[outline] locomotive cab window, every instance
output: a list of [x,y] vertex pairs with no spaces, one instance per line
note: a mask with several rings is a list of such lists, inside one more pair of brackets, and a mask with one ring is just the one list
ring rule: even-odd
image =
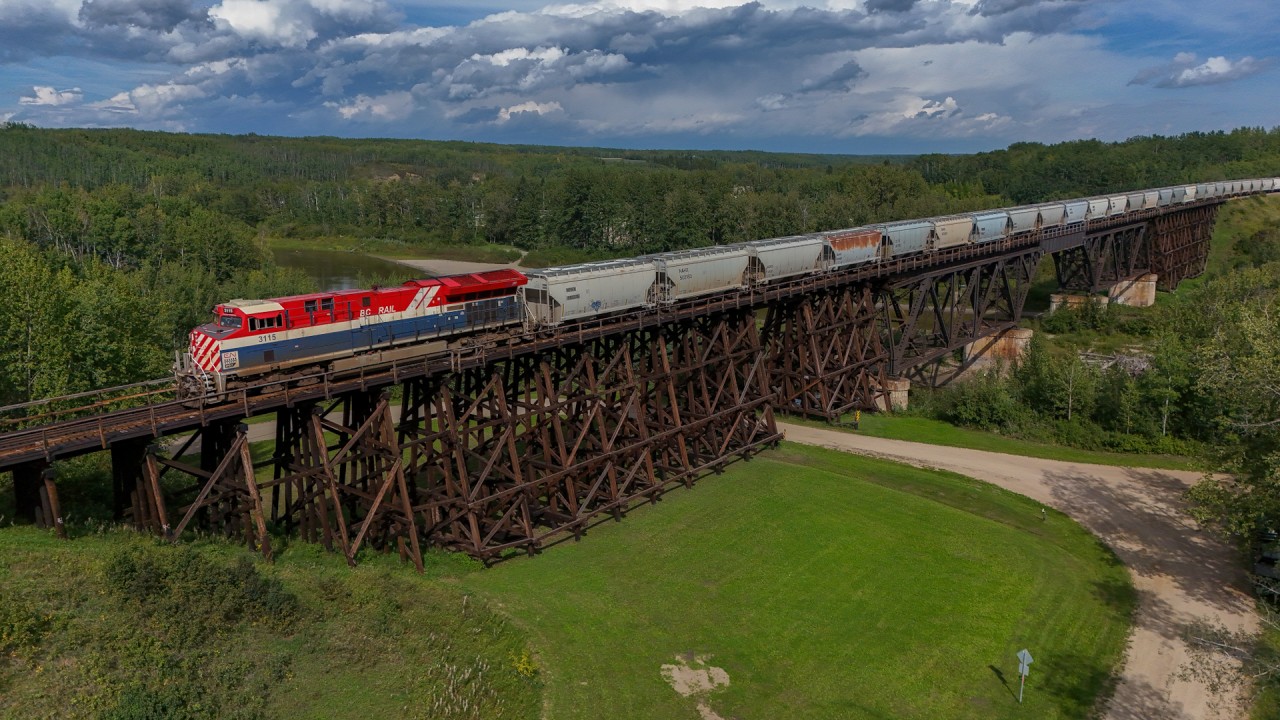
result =
[[334,301],[332,297],[321,299],[320,304],[321,310],[327,312],[332,312],[334,305]]
[[368,296],[364,296],[362,299],[362,307],[371,307],[371,298]]
[[221,315],[218,320],[218,324],[220,327],[236,329],[242,327],[242,322],[241,318],[231,315]]
[[316,312],[317,308],[317,300],[308,300],[304,302],[304,311],[310,313]]
[[258,319],[253,317],[249,318],[249,319],[249,329],[252,333],[252,331],[257,331],[258,327]]

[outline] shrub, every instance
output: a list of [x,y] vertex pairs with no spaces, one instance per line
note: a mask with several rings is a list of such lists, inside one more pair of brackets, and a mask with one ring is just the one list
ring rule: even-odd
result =
[[1018,401],[1010,381],[1002,377],[995,371],[988,371],[968,381],[956,383],[948,387],[940,400],[940,418],[955,424],[988,430],[1009,429],[1020,425],[1026,418],[1026,410]]
[[216,628],[230,626],[244,619],[279,627],[288,627],[298,614],[298,601],[277,579],[263,576],[249,558],[241,557],[231,568],[214,564],[191,546],[172,548],[135,548],[119,553],[110,561],[106,570],[106,584],[121,602],[135,606],[165,629],[167,634],[194,641]]

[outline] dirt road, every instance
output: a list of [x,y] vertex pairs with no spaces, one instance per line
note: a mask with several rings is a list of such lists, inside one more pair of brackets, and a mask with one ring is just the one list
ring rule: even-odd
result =
[[1205,686],[1174,677],[1188,656],[1181,629],[1195,619],[1217,620],[1234,629],[1256,629],[1252,598],[1243,591],[1247,580],[1229,548],[1202,532],[1183,511],[1182,491],[1200,476],[1194,472],[1125,468],[1037,459],[995,453],[866,437],[850,433],[780,423],[788,440],[949,470],[998,485],[1041,502],[1072,517],[1107,543],[1130,569],[1140,600],[1120,683],[1104,717],[1110,720],[1185,720],[1233,716],[1234,710],[1215,715]]

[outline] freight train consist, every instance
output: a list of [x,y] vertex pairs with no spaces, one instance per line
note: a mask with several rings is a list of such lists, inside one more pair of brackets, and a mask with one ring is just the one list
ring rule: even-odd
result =
[[189,350],[180,356],[175,367],[183,397],[216,396],[232,388],[325,370],[346,370],[408,357],[430,357],[493,331],[518,333],[538,331],[613,314],[641,312],[702,296],[740,291],[806,275],[832,272],[910,255],[996,241],[1015,235],[1201,200],[1280,191],[1280,177],[1188,185],[763,240],[616,260],[521,272],[508,269],[406,282],[398,287],[337,291],[265,300],[233,300],[214,307],[214,321],[191,330]]

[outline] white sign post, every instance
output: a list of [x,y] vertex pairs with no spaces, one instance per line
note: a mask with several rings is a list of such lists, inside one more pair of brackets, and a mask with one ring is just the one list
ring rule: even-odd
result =
[[1017,653],[1019,664],[1020,685],[1018,699],[1019,703],[1022,703],[1026,677],[1029,673],[1029,665],[1033,662],[1033,658],[1026,648]]

